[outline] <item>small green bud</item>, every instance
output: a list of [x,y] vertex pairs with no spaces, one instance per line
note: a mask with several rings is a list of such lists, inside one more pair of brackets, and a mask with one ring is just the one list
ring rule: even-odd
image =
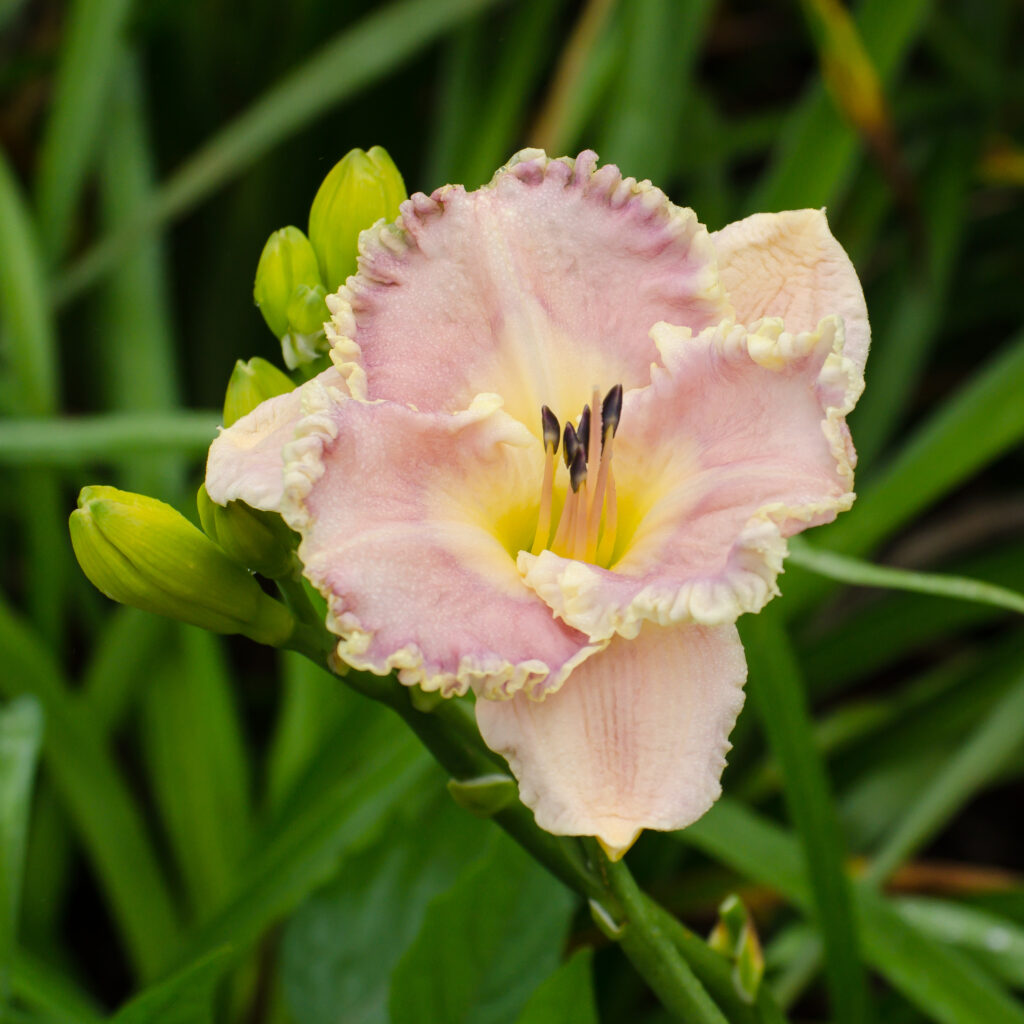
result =
[[313,201],[309,219],[309,237],[318,258],[322,280],[328,291],[333,292],[355,271],[359,233],[382,218],[387,221],[397,219],[399,206],[408,196],[400,173],[388,153],[381,146],[374,146],[367,152],[354,148],[334,166],[322,183]]
[[237,361],[228,382],[223,409],[224,426],[230,426],[250,412],[267,399],[293,390],[295,385],[285,373],[266,360],[254,356],[247,362]]
[[287,306],[288,321],[292,332],[304,335],[315,335],[323,330],[324,322],[330,317],[325,301],[326,291],[322,285],[311,286],[297,285]]
[[301,230],[291,225],[272,233],[262,251],[257,268],[254,286],[254,298],[269,328],[279,340],[289,332],[287,307],[298,284],[313,287],[322,284],[316,254],[309,240]]
[[446,786],[455,802],[465,809],[480,817],[490,817],[507,807],[517,799],[518,791],[516,783],[509,775],[496,773],[465,780],[449,779]]
[[744,1001],[751,1003],[755,1000],[765,969],[764,957],[754,924],[749,912],[739,897],[734,894],[726,898],[719,908],[719,920],[707,941],[711,948],[727,957],[733,964],[732,978],[735,989]]
[[220,546],[233,561],[269,579],[279,579],[291,575],[297,566],[294,550],[298,538],[285,524],[280,515],[254,509],[240,501],[233,501],[224,506],[216,504],[209,498],[205,485],[201,485],[197,495],[197,505],[202,526],[208,537]]
[[221,633],[241,633],[270,646],[280,646],[290,639],[296,624],[287,607],[265,595],[256,580],[171,506],[152,498],[103,486],[84,487],[77,510],[70,517],[70,533],[75,554],[88,579],[110,599]]

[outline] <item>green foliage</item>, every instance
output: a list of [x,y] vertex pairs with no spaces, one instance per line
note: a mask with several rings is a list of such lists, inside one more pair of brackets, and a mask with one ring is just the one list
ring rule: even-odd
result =
[[598,1024],[598,1018],[592,978],[592,951],[584,948],[577,951],[540,984],[531,996],[524,1010],[516,1020],[516,1024]]
[[464,870],[452,888],[433,900],[426,911],[421,929],[395,969],[389,1002],[392,1021],[416,1021],[422,1024],[496,1024],[515,1019],[538,980],[556,966],[567,935],[573,900],[569,893],[537,865],[526,853],[504,836],[495,835],[488,856]]
[[[848,19],[829,1],[803,3],[426,0],[225,4],[136,4],[107,0],[38,5],[0,0],[0,475],[0,903],[0,1011],[13,1021],[259,1024],[666,1021],[615,942],[666,975],[648,974],[659,994],[688,991],[698,1020],[766,1024],[809,1019],[878,1024],[1022,1023],[1024,906],[1014,830],[1024,775],[1024,546],[1021,542],[1024,345],[1021,14],[1014,1],[859,0]],[[467,780],[504,771],[472,746],[469,707],[414,712],[390,698],[437,755],[436,720],[460,730],[458,798],[493,817],[467,814],[406,724],[292,654],[272,654],[112,606],[80,578],[64,526],[76,492],[96,478],[158,497],[193,522],[203,458],[219,424],[293,384],[252,300],[253,275],[266,236],[283,224],[304,224],[319,182],[348,150],[383,144],[412,192],[457,180],[476,187],[518,147],[539,144],[558,154],[589,146],[694,209],[712,230],[754,211],[823,206],[862,278],[875,331],[866,392],[850,424],[861,462],[855,508],[795,545],[775,608],[747,625],[751,701],[734,734],[724,800],[681,836],[645,835],[628,859],[651,903],[622,876],[616,884],[648,927],[607,938],[575,907],[597,892],[609,921],[621,913],[606,873],[573,842],[537,838],[531,850],[571,891],[498,832],[530,824],[507,780],[480,791]],[[768,954],[754,1002],[733,983],[734,962],[703,942],[723,896],[739,892]],[[292,330],[318,331],[322,296],[313,283],[272,297]],[[234,403],[220,414],[225,383],[240,358]],[[292,581],[289,608],[317,599]]]
[[282,983],[285,1000],[295,1019],[313,1024],[387,1024],[391,976],[400,958],[419,933],[429,903],[453,884],[462,871],[473,865],[484,851],[491,829],[462,811],[440,790],[424,798],[422,803],[398,810],[373,845],[346,860],[336,878],[302,905],[289,922],[282,943]]

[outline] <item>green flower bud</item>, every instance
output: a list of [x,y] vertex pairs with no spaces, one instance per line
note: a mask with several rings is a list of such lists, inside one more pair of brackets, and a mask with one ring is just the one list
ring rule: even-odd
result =
[[330,314],[325,302],[326,289],[320,284],[314,286],[298,285],[294,290],[287,307],[287,313],[290,331],[304,335],[322,334],[324,322],[329,318]]
[[197,505],[203,530],[233,561],[269,579],[278,579],[292,575],[297,565],[294,550],[298,538],[285,524],[280,515],[254,509],[240,501],[234,501],[225,506],[218,505],[209,498],[205,486],[201,484],[197,496]]
[[386,151],[378,145],[366,152],[355,148],[338,162],[323,181],[313,201],[309,219],[309,237],[316,252],[323,282],[329,292],[335,291],[356,269],[358,234],[380,219],[391,221],[397,218],[400,204],[407,196],[402,176]]
[[764,973],[765,965],[762,949],[751,916],[740,898],[734,894],[726,898],[719,908],[719,920],[707,941],[710,947],[730,959],[733,965],[732,980],[737,993],[748,1003],[754,1003]]
[[331,316],[325,301],[326,292],[322,285],[309,286],[297,285],[287,306],[289,332],[281,338],[283,360],[289,369],[304,368],[326,355],[329,349],[324,330],[324,323]]
[[237,361],[228,382],[223,409],[224,426],[229,426],[250,412],[267,399],[293,390],[295,385],[287,375],[272,364],[260,357],[253,357],[247,362]]
[[254,298],[268,326],[279,340],[289,332],[287,309],[297,285],[313,287],[322,284],[316,254],[309,240],[300,229],[290,226],[274,232],[267,241],[260,256],[254,286]]
[[151,498],[102,485],[82,489],[78,508],[70,517],[71,540],[77,558],[88,579],[110,599],[221,633],[241,633],[270,646],[282,646],[292,635],[296,624],[287,607],[265,595],[256,580],[171,506]]

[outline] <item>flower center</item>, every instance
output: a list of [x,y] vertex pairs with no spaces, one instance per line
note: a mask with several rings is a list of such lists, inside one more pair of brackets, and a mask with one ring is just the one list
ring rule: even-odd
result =
[[[546,405],[541,410],[545,463],[537,525],[531,551],[535,555],[546,549],[564,557],[607,566],[614,551],[617,527],[617,507],[614,477],[612,471],[613,440],[621,417],[623,390],[621,385],[615,385],[602,399],[599,390],[594,388],[591,404],[585,405],[575,425],[567,420],[563,432],[557,418]],[[563,460],[570,483],[557,523],[553,525],[553,500],[558,462],[556,457],[561,439]]]

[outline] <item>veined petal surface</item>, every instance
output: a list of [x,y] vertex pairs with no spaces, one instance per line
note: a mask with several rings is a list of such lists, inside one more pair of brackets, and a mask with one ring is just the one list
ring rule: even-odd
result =
[[457,185],[408,199],[396,225],[373,229],[362,236],[359,272],[331,298],[333,358],[356,394],[408,403],[422,410],[458,411],[482,391],[502,394],[506,411],[535,430],[541,404],[574,416],[589,397],[591,386],[645,385],[657,353],[649,336],[650,326],[661,319],[699,329],[718,322],[728,311],[718,280],[710,237],[691,210],[676,207],[652,184],[623,178],[613,164],[596,169],[596,155],[586,151],[575,159],[550,160],[539,151],[524,151],[498,172],[489,185],[469,193]]
[[667,630],[648,624],[633,641],[619,637],[576,669],[558,692],[539,702],[519,693],[508,701],[478,700],[475,713],[487,745],[507,758],[519,782],[521,799],[534,810],[538,825],[554,834],[596,835],[614,855],[628,849],[642,828],[680,829],[698,819],[718,797],[730,733],[743,702],[742,688],[746,675],[745,660],[735,627],[678,626]]
[[831,233],[823,210],[807,209],[775,213],[758,213],[730,224],[711,235],[717,252],[721,278],[739,321],[748,324],[764,317],[781,317],[790,332],[811,331],[824,316],[837,314],[843,317],[845,329],[845,354],[862,376],[868,354],[870,333],[867,310],[859,279],[849,257]]
[[397,669],[402,682],[453,696],[473,687],[489,694],[558,687],[573,666],[594,651],[584,635],[554,619],[545,605],[520,582],[513,556],[530,528],[541,454],[531,433],[501,410],[497,396],[480,396],[467,411],[453,415],[421,413],[396,403],[333,399],[325,391],[322,404],[301,423],[295,440],[286,450],[285,520],[303,536],[299,551],[306,575],[329,601],[328,627],[340,637],[336,653],[344,664],[381,674]]

